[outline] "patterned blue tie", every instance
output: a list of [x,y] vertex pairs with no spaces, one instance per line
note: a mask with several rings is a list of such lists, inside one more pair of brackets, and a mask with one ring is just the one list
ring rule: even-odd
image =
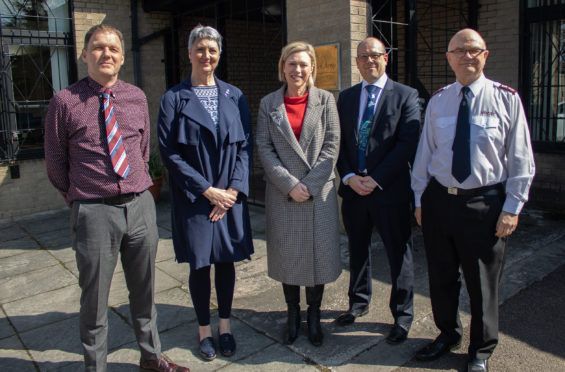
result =
[[366,88],[368,92],[368,96],[367,105],[363,113],[362,120],[358,130],[357,139],[357,149],[358,171],[361,172],[366,172],[366,152],[369,135],[372,126],[375,113],[375,105],[377,100],[379,88],[373,85],[367,85]]
[[452,147],[453,152],[452,167],[452,174],[459,183],[463,183],[471,173],[470,135],[470,101],[466,94],[470,91],[469,87],[465,86],[461,90],[463,96],[460,105],[457,120],[456,132]]

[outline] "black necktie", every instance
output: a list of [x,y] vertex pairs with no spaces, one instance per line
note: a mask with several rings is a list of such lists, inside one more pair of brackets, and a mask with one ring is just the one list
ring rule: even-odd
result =
[[452,174],[459,183],[462,183],[467,179],[471,172],[470,136],[470,101],[466,94],[470,91],[469,87],[465,86],[461,90],[463,96],[460,105],[457,120],[456,132],[452,147],[453,152],[452,167]]

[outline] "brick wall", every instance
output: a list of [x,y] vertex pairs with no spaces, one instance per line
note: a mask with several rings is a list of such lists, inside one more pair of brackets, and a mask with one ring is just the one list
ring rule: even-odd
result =
[[498,81],[514,88],[518,88],[519,76],[518,63],[519,65],[519,44],[520,40],[519,29],[519,2],[514,0],[481,0],[478,21],[478,30],[485,39],[489,53],[485,68],[485,75],[492,80]]
[[356,49],[359,42],[367,36],[367,12],[368,6],[366,1],[352,0],[348,1],[338,0],[287,0],[287,35],[288,41],[305,40],[314,45],[322,44],[339,43],[340,49],[340,62],[341,86],[342,90],[358,83],[361,79],[355,64]]
[[0,166],[0,219],[24,215],[41,211],[64,208],[66,206],[62,197],[49,181],[45,169],[45,161],[41,159],[39,160],[30,160],[19,162],[20,178],[12,179],[10,175],[10,171],[8,166]]
[[[79,79],[87,75],[86,65],[82,61],[80,57],[84,43],[84,37],[87,31],[93,26],[100,23],[107,23],[117,28],[123,33],[125,45],[125,62],[119,73],[119,78],[134,85],[134,68],[132,48],[132,34],[130,1],[124,0],[99,0],[95,1],[83,0],[74,0],[74,15],[78,73]],[[157,120],[161,96],[166,90],[164,58],[164,49],[163,38],[159,37],[142,45],[140,51],[141,76],[142,74],[141,86],[147,97],[152,128],[151,145],[152,149],[157,149],[156,132],[155,127]],[[166,12],[154,12],[148,13],[144,12],[139,1],[138,6],[138,34],[140,38],[170,26],[170,14]]]

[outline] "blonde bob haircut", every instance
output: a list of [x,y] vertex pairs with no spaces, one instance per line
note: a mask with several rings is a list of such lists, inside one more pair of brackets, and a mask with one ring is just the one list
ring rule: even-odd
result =
[[314,86],[314,82],[316,78],[317,69],[317,65],[315,53],[314,49],[312,45],[306,42],[302,41],[296,41],[286,45],[282,49],[281,54],[278,65],[278,70],[279,80],[284,83],[287,83],[284,74],[284,65],[288,57],[292,54],[298,52],[305,52],[309,55],[311,62],[312,68],[312,72],[307,83],[308,87]]

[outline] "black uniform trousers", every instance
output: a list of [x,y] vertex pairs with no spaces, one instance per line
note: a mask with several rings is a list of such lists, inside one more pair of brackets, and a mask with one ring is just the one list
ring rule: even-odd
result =
[[363,310],[368,308],[372,296],[371,275],[371,256],[369,251],[372,231],[375,226],[384,244],[389,264],[392,284],[389,306],[396,323],[409,330],[413,319],[413,300],[414,294],[413,285],[414,279],[411,226],[410,222],[412,211],[411,202],[385,204],[375,202],[371,195],[365,196],[356,195],[351,199],[342,201],[342,215],[349,242],[350,283],[348,293],[350,310]]
[[506,238],[497,238],[495,234],[497,221],[505,199],[504,189],[501,184],[496,187],[481,191],[475,195],[452,195],[433,178],[421,197],[422,213],[422,225],[428,268],[431,301],[435,324],[441,332],[440,336],[446,342],[454,342],[462,337],[462,328],[458,312],[459,298],[461,283],[461,270],[463,274],[471,303],[471,318],[470,341],[468,352],[471,358],[489,359],[498,342],[498,287],[503,267],[506,248]]

